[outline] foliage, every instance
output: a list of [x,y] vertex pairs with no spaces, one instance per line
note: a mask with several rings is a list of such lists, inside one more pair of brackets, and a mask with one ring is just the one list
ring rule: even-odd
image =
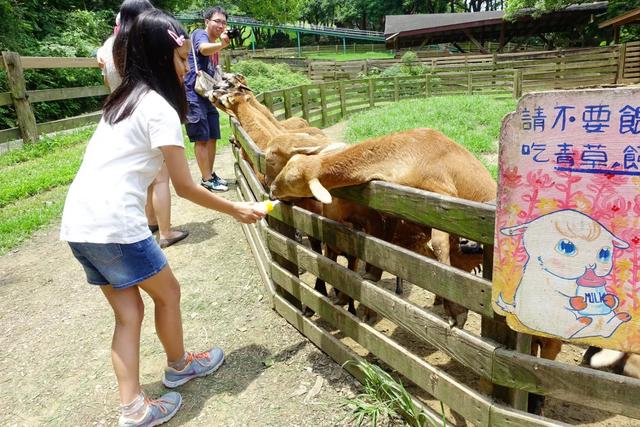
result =
[[256,94],[268,91],[286,88],[288,87],[312,83],[306,76],[294,72],[285,64],[268,64],[264,62],[256,60],[239,61],[231,67],[233,72],[242,74],[247,78],[249,86]]
[[95,128],[92,126],[53,137],[43,136],[37,144],[27,144],[21,149],[10,151],[0,155],[0,167],[6,167],[29,161],[34,161],[43,157],[54,151],[64,149],[88,140]]
[[360,426],[365,420],[369,420],[371,425],[375,427],[380,418],[390,420],[401,417],[409,425],[413,427],[424,427],[432,424],[424,412],[415,405],[411,396],[400,382],[396,381],[392,376],[378,366],[365,361],[359,362],[348,361],[347,364],[353,364],[363,373],[363,382],[364,392],[352,399],[348,399],[346,405],[352,408],[355,425]]
[[[39,143],[5,153],[0,155],[0,255],[14,248],[29,237],[37,230],[47,225],[60,217],[68,186],[81,162],[86,143],[96,127],[89,127],[78,130],[40,139]],[[231,132],[227,116],[221,112],[221,138],[218,142],[218,148],[226,146]],[[191,144],[185,140],[185,153],[190,160],[195,158]]]
[[426,73],[430,70],[418,61],[417,53],[409,51],[403,55],[399,64],[396,64],[386,69],[381,73],[381,77],[410,76],[422,75]]
[[[510,0],[505,9],[505,17],[508,19],[514,19],[517,15],[519,10],[527,8],[534,8],[533,15],[538,16],[543,13],[561,9],[574,4],[590,3],[594,0]],[[612,18],[620,15],[626,12],[640,7],[640,0],[609,0],[606,19]],[[622,28],[621,35],[621,42],[636,40],[640,37],[640,30],[637,25],[627,25]],[[588,32],[595,32],[598,30],[592,29],[587,29]],[[562,43],[556,43],[558,46]]]

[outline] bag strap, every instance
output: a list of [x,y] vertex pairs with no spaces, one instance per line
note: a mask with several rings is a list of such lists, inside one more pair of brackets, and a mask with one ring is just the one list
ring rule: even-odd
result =
[[191,42],[192,46],[191,46],[193,57],[195,71],[196,77],[198,74],[198,60],[195,51],[193,39],[193,33],[191,37]]

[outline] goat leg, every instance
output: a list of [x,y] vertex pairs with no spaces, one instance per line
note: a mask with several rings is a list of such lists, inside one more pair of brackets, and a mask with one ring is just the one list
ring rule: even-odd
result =
[[[432,237],[431,242],[434,254],[437,260],[442,263],[447,265],[451,265],[450,253],[451,247],[451,238],[449,234],[440,230],[432,229]],[[461,329],[467,321],[468,310],[464,307],[456,303],[444,299],[443,303],[448,322],[451,327],[457,326]]]

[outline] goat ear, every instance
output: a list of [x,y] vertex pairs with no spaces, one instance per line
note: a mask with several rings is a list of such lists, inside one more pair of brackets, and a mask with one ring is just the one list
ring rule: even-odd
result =
[[320,182],[317,178],[312,178],[308,183],[310,189],[314,197],[318,200],[324,204],[332,204],[332,196],[328,191]]
[[500,232],[505,235],[510,236],[521,235],[525,233],[525,232],[528,228],[528,223],[524,224],[518,225],[511,227],[507,227],[500,229]]
[[341,151],[345,149],[348,145],[344,143],[339,143],[335,142],[337,143],[332,143],[326,146],[320,150],[318,154],[324,154]]
[[322,146],[309,146],[305,147],[294,147],[292,150],[292,155],[300,154],[307,155],[311,155],[319,153],[322,148]]

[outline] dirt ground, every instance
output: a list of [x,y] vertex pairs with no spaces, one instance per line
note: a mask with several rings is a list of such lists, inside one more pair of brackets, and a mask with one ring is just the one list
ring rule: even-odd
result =
[[[173,225],[191,232],[187,239],[165,250],[171,266],[182,285],[182,303],[185,337],[188,349],[201,351],[218,344],[226,351],[226,361],[222,368],[210,377],[195,380],[180,388],[184,401],[183,408],[169,425],[202,426],[322,426],[343,424],[349,410],[341,404],[357,391],[357,383],[333,361],[309,342],[267,305],[262,283],[240,225],[228,216],[204,209],[175,197],[172,201]],[[91,426],[114,425],[117,421],[118,396],[110,359],[110,345],[113,323],[111,311],[99,290],[87,284],[81,267],[73,258],[66,243],[58,241],[59,224],[54,224],[17,249],[0,258],[0,319],[3,329],[0,339],[0,426]],[[156,396],[165,391],[160,381],[165,358],[153,326],[153,304],[145,297],[147,309],[143,327],[141,349],[141,380],[147,395]],[[219,174],[227,178],[233,177],[232,156],[227,148],[217,160]],[[235,200],[237,194],[233,188],[223,196]]]
[[[239,224],[231,218],[173,197],[173,223],[176,228],[189,230],[191,235],[182,242],[165,250],[170,264],[181,283],[185,340],[189,349],[200,351],[214,344],[222,347],[227,355],[225,365],[212,376],[193,381],[181,388],[185,405],[170,425],[209,426],[324,426],[349,424],[349,411],[342,404],[359,391],[357,382],[267,306],[262,282]],[[57,240],[59,224],[54,224],[17,249],[0,258],[0,317],[4,330],[0,338],[0,400],[5,403],[0,411],[0,426],[29,426],[33,425],[88,426],[114,425],[117,419],[118,394],[110,360],[110,343],[113,321],[110,309],[99,291],[86,283],[81,267],[73,258],[66,244]],[[144,390],[152,397],[164,392],[160,379],[165,360],[162,349],[154,333],[152,304],[146,297],[147,311],[143,326],[141,349],[141,377]],[[382,319],[373,325],[380,331],[403,343],[426,360],[472,387],[477,387],[478,378],[446,355],[419,341],[387,320]],[[546,415],[573,425],[590,426],[640,426],[640,422],[549,398]],[[406,283],[404,297],[420,306],[430,306],[434,295]],[[227,178],[233,177],[233,156],[226,148],[217,158],[218,173]],[[580,363],[582,349],[566,345],[559,359],[572,364]],[[466,328],[478,332],[480,318],[472,314]],[[426,398],[427,402],[439,412],[439,402]],[[382,282],[389,289],[393,289],[394,281],[388,278]],[[339,139],[342,129],[335,127],[329,130]],[[237,199],[233,187],[224,197]],[[313,278],[307,273],[302,279],[312,284]],[[447,410],[449,421],[456,422],[455,417]],[[356,351],[364,356],[366,351],[356,346]]]

